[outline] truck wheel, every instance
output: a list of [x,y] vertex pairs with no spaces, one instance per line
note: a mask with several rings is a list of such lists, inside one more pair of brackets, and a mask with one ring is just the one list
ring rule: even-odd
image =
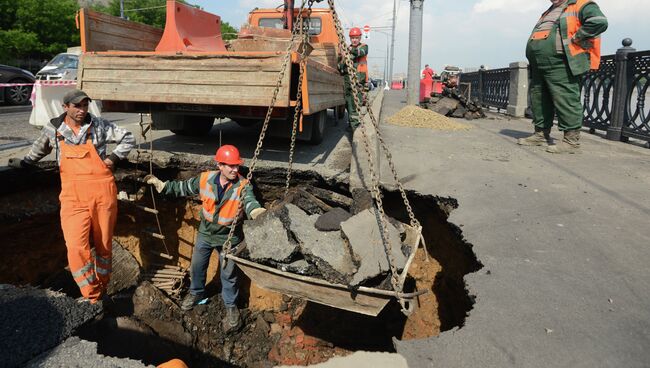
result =
[[[10,87],[5,87],[5,101],[12,105],[24,105],[28,103],[30,99],[32,91],[32,86],[14,86]],[[8,82],[11,83],[20,84],[23,83],[30,83],[29,81],[21,79],[15,79]]]
[[214,117],[206,116],[192,116],[186,115],[178,117],[182,120],[182,129],[171,129],[172,132],[178,135],[185,136],[201,136],[208,135],[212,128],[214,123]]
[[309,116],[310,124],[312,124],[310,143],[315,145],[321,143],[324,137],[325,130],[326,126],[327,114],[327,110],[324,110]]

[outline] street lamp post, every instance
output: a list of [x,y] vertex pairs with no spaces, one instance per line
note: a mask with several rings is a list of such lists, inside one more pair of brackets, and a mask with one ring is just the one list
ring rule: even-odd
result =
[[422,32],[423,6],[424,0],[410,0],[411,5],[410,14],[409,39],[408,70],[408,74],[407,79],[408,83],[407,90],[407,105],[417,105],[419,102],[419,90],[422,42]]

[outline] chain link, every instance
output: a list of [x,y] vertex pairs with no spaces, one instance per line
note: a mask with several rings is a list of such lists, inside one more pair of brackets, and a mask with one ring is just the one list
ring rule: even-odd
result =
[[[292,127],[290,148],[287,173],[285,187],[285,197],[288,196],[292,173],[293,160],[295,149],[297,130],[298,121],[303,118],[302,93],[302,88],[304,80],[304,75],[306,71],[306,55],[307,48],[306,46],[309,42],[309,31],[304,32],[304,18],[300,17],[300,34],[304,46],[301,50],[300,57],[298,88],[297,92],[296,105]],[[314,0],[308,0],[307,19],[310,21],[309,25],[311,28],[311,18],[312,8]]]
[[[284,60],[280,71],[278,77],[271,101],[268,109],[265,118],[249,169],[249,171],[246,177],[246,181],[242,189],[242,194],[246,189],[246,187],[250,184],[261,150],[271,117],[286,71],[291,59],[292,49],[298,35],[303,33],[303,26],[298,30],[295,26],[292,32],[291,40],[285,52]],[[238,222],[243,211],[243,202],[240,202],[240,205],[234,218],[226,241],[223,246],[224,255],[232,254],[232,239]],[[303,14],[306,2],[306,0],[303,0],[298,14],[297,23],[302,24]],[[228,259],[224,256],[224,267]],[[309,0],[309,5],[313,4],[314,0]]]
[[[395,181],[399,190],[409,216],[410,225],[420,231],[421,227],[415,216],[402,184],[401,183],[388,148],[381,134],[377,120],[369,106],[367,104],[368,100],[365,89],[359,90],[360,84],[358,78],[356,69],[354,67],[350,53],[347,47],[341,48],[342,58],[345,64],[350,81],[355,107],[359,114],[359,120],[362,122],[365,115],[361,108],[365,104],[365,110],[369,117],[373,128],[388,162]],[[407,301],[399,296],[403,290],[392,249],[392,245],[388,236],[388,227],[386,215],[384,209],[382,195],[379,185],[379,179],[376,174],[369,144],[368,132],[366,131],[367,125],[362,123],[361,128],[363,145],[367,156],[372,185],[371,191],[375,201],[375,206],[379,213],[380,218],[379,225],[382,231],[382,238],[391,271],[391,283],[396,296],[402,307],[402,311],[406,314],[410,308],[407,307]],[[327,0],[333,16],[336,31],[341,45],[346,45],[345,38],[342,26],[334,5],[334,0]],[[363,96],[359,100],[359,94]]]

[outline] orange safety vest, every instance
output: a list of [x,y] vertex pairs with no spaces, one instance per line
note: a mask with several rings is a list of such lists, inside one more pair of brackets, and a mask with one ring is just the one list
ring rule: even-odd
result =
[[[365,73],[365,81],[368,82],[368,68],[367,55],[366,55],[359,57],[354,60],[358,63],[357,68],[357,72],[361,73]],[[361,42],[357,48],[365,46]]]
[[565,46],[568,46],[569,52],[571,56],[576,56],[582,53],[588,53],[590,58],[590,67],[593,71],[599,69],[601,57],[601,38],[598,36],[589,41],[591,44],[586,48],[571,41],[573,37],[578,31],[582,25],[579,18],[579,13],[583,7],[593,1],[590,0],[578,0],[573,4],[569,4],[561,16],[566,19],[567,29],[567,41],[565,41]]
[[[200,174],[200,198],[202,202],[202,212],[206,221],[210,222],[214,222],[215,213],[218,214],[216,222],[220,225],[227,226],[231,225],[234,220],[241,203],[241,193],[244,187],[248,182],[245,178],[240,175],[238,177],[237,188],[235,188],[229,198],[225,199],[220,203],[217,203],[217,189],[214,183],[214,178],[219,175],[219,171],[207,171]],[[225,194],[234,184],[230,182],[225,189]]]

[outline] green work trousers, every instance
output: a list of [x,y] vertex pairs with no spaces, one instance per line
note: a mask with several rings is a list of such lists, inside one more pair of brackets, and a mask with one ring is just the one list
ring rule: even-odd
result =
[[564,55],[556,54],[544,58],[531,65],[532,78],[530,90],[531,96],[531,106],[534,125],[542,130],[552,128],[554,117],[557,113],[559,131],[581,129],[583,120],[583,107],[581,103],[581,76],[573,76]]
[[[356,108],[354,100],[354,96],[351,82],[347,75],[346,75],[344,79],[346,108],[348,112],[348,120],[350,125],[352,129],[356,129],[360,124],[359,118],[359,114]],[[363,96],[362,92],[364,87],[361,85],[357,86],[359,103],[362,104],[363,102]],[[365,81],[365,75],[364,78]]]

